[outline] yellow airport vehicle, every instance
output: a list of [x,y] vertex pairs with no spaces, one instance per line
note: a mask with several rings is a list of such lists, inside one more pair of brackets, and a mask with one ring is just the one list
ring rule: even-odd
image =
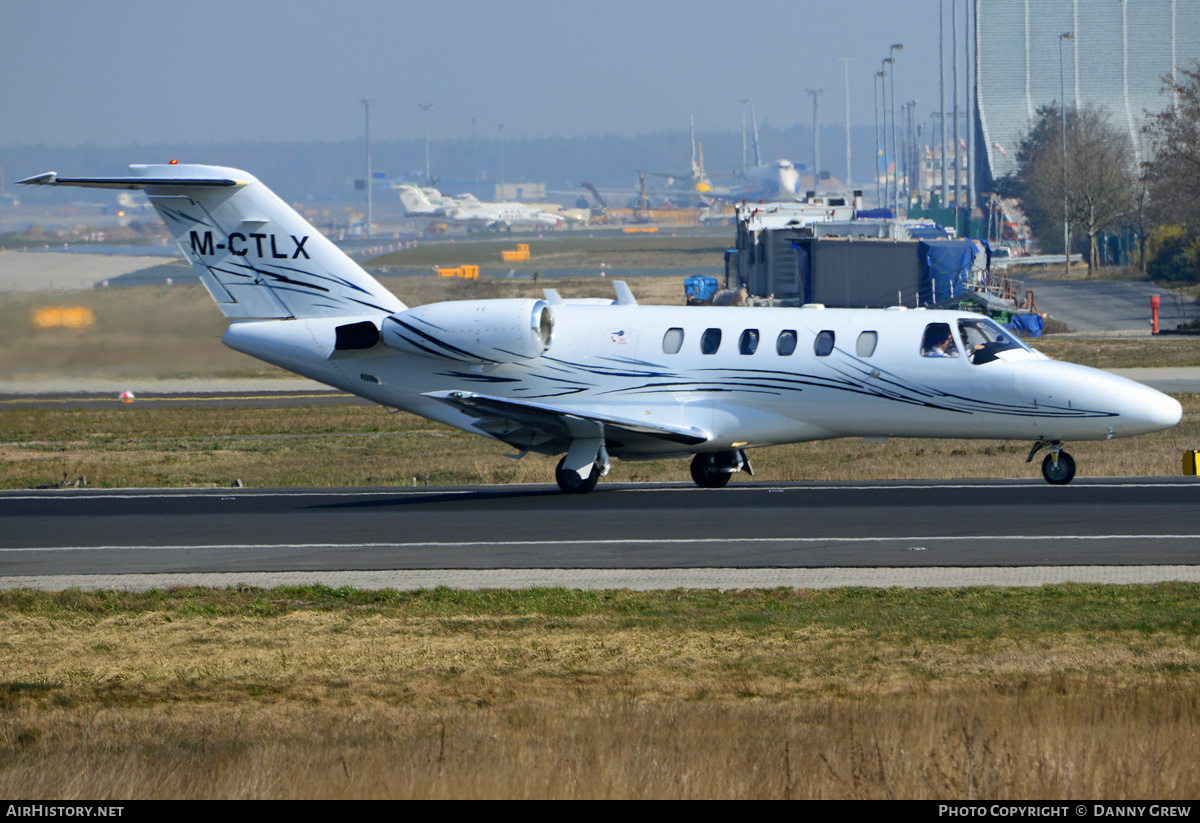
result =
[[469,264],[454,268],[437,268],[438,277],[456,277],[471,280],[479,280],[479,266]]
[[530,260],[530,255],[529,244],[518,244],[516,250],[501,250],[502,260],[505,262],[520,262]]

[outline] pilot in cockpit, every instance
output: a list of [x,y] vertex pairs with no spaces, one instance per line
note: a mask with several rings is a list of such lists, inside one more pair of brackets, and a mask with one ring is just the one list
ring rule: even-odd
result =
[[954,341],[948,324],[938,323],[927,326],[922,347],[922,355],[926,357],[959,357],[959,351]]

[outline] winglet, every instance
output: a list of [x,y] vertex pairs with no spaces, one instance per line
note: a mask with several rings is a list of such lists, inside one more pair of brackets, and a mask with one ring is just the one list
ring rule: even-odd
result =
[[58,176],[57,172],[50,171],[46,173],[18,181],[17,182],[18,185],[55,185],[57,181]]

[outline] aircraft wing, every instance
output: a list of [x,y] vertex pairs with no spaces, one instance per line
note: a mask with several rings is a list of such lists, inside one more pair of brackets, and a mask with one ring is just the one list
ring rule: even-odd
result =
[[529,401],[494,397],[471,392],[441,391],[426,393],[422,396],[439,400],[477,418],[476,427],[517,448],[541,451],[547,446],[556,445],[560,450],[569,447],[571,441],[589,431],[594,432],[598,424],[610,440],[628,437],[645,438],[690,446],[707,442],[709,434],[697,428],[656,423],[577,411]]

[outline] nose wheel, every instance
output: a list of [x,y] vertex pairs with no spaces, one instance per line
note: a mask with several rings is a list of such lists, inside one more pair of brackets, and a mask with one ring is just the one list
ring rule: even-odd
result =
[[1076,468],[1075,461],[1069,453],[1060,450],[1056,453],[1046,455],[1042,464],[1043,477],[1048,483],[1056,485],[1064,485],[1070,483],[1075,476]]
[[1049,483],[1055,485],[1064,485],[1070,483],[1076,474],[1076,465],[1072,455],[1062,450],[1061,441],[1052,441],[1040,440],[1034,444],[1026,461],[1031,462],[1035,454],[1043,448],[1049,448],[1050,452],[1044,457],[1042,464],[1042,473],[1045,480]]

